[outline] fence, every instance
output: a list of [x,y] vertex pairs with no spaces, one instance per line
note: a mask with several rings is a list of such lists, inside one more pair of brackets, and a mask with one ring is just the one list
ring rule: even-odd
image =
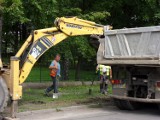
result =
[[[35,66],[34,66],[27,79],[27,82],[47,82],[51,81],[51,79],[49,75],[49,70],[48,68],[50,64],[51,60],[39,60]],[[96,75],[94,70],[96,69],[88,70],[81,69],[80,72],[80,77],[79,81],[90,81],[97,80],[97,75]],[[66,81],[75,81],[75,70],[72,66],[69,70],[69,79]],[[64,77],[64,73],[62,64],[61,66],[61,80],[65,80],[63,79]],[[62,62],[60,63],[61,65],[62,63]]]

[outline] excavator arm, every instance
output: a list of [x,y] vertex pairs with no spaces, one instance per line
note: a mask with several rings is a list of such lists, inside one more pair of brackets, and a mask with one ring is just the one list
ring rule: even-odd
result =
[[[104,31],[107,28],[103,26],[90,21],[85,20],[77,18],[78,17],[60,17],[62,18],[57,18],[55,21],[55,27],[48,28],[44,29],[36,30],[33,31],[19,50],[15,56],[11,57],[10,62],[10,69],[6,70],[1,70],[0,75],[1,73],[0,80],[0,93],[1,97],[2,95],[4,96],[0,98],[0,112],[4,110],[3,109],[6,105],[8,99],[7,95],[9,94],[10,97],[12,101],[12,108],[11,106],[12,117],[16,117],[14,115],[15,107],[17,103],[17,100],[21,99],[22,95],[22,88],[21,84],[25,81],[29,74],[32,68],[38,59],[48,50],[52,47],[69,37],[71,36],[86,35],[94,35],[92,34],[99,35],[103,35]],[[7,86],[3,85],[6,84]],[[5,89],[8,88],[8,90]]]
[[[96,24],[96,23],[80,19],[76,18],[77,17],[67,18],[63,17],[61,18],[57,18],[55,21],[55,23],[56,27],[48,28],[39,30],[35,30],[28,38],[16,55],[15,57],[19,58],[24,55],[26,56],[21,60],[19,82],[21,84],[25,81],[32,68],[35,63],[40,57],[43,54],[49,49],[60,42],[66,39],[67,37],[81,35],[89,35],[94,34],[99,35],[103,35],[103,26],[101,25]],[[27,51],[28,47],[30,49]]]

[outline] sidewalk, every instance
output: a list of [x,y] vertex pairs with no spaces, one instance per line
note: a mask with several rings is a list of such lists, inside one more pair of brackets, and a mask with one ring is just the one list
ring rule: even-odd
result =
[[64,108],[60,109],[60,111],[55,111],[55,109],[43,110],[31,112],[19,113],[18,116],[20,119],[21,120],[159,120],[159,112],[157,109],[153,108],[143,109],[135,111],[126,111],[120,110],[114,106],[112,105],[107,105],[105,106],[98,107],[94,106],[79,106]]
[[100,106],[96,104],[91,104],[93,105],[88,105],[74,106],[61,108],[51,109],[42,110],[32,111],[18,113],[18,118],[25,120],[43,120],[47,118],[47,120],[56,120],[69,118],[73,117],[74,119],[74,117],[90,115],[104,112],[103,107],[106,106],[104,107],[109,106],[113,106],[108,104],[109,105]]

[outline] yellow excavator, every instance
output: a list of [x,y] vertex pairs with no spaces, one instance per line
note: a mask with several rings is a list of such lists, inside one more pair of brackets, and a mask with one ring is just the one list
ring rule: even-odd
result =
[[46,29],[34,30],[27,39],[19,50],[16,55],[11,57],[10,60],[10,67],[8,68],[3,68],[3,65],[1,65],[0,66],[2,66],[0,72],[0,112],[3,112],[5,107],[6,107],[9,99],[11,102],[11,117],[13,117],[14,118],[16,114],[15,114],[17,107],[18,100],[22,98],[22,84],[26,79],[37,60],[48,50],[62,41],[71,36],[86,35],[103,35],[104,31],[110,27],[106,26],[108,27],[101,25],[97,24],[94,22],[89,21],[77,18],[78,17],[60,17],[55,20],[55,27],[47,28]]

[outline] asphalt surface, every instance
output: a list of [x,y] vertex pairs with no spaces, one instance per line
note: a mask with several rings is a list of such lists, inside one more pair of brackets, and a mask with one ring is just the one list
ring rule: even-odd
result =
[[21,120],[160,120],[160,109],[159,111],[156,107],[150,106],[146,107],[140,110],[133,111],[129,111],[121,110],[117,109],[116,107],[112,105],[112,106],[99,107],[95,106],[90,106],[74,107],[58,109],[55,110],[55,109],[35,111],[31,112],[32,111],[21,113],[19,113],[18,116],[20,119]]

